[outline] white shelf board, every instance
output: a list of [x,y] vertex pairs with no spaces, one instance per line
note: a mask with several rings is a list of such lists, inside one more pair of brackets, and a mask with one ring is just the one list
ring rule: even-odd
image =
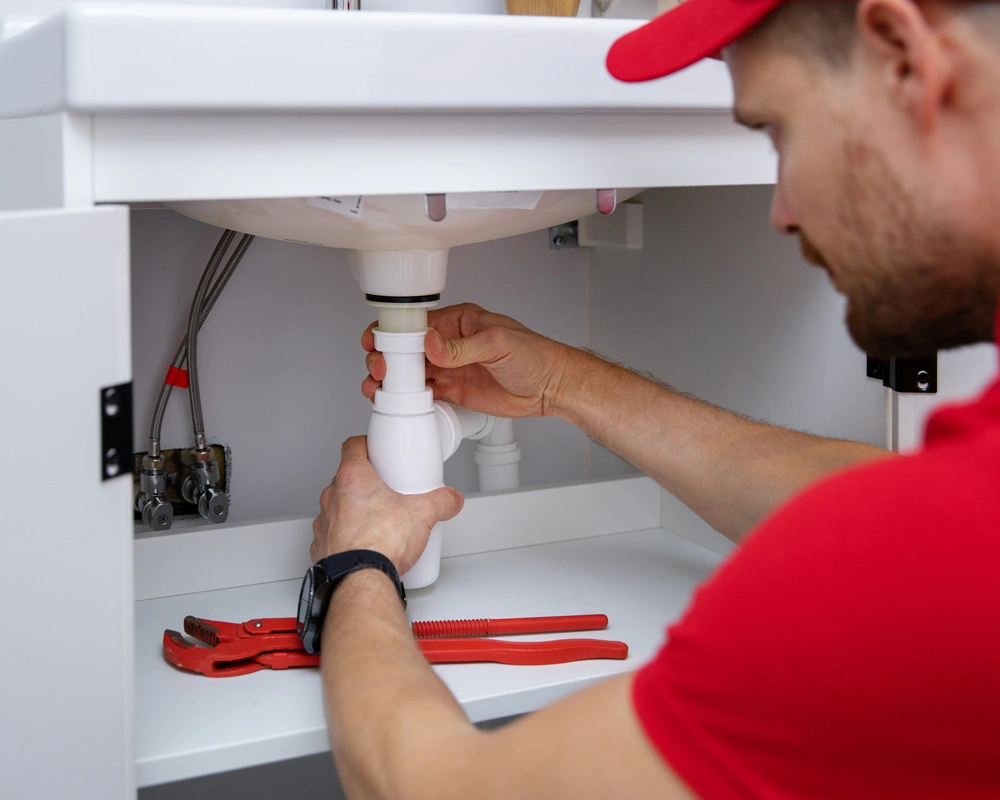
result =
[[[447,558],[443,561],[441,577],[434,586],[411,592],[408,612],[412,619],[492,617],[605,612],[610,618],[609,629],[591,635],[628,642],[631,653],[626,661],[590,661],[548,666],[523,667],[488,664],[445,665],[434,668],[475,722],[533,711],[600,678],[636,669],[654,654],[663,641],[665,626],[682,614],[696,585],[712,572],[721,557],[660,528]],[[161,641],[164,628],[179,629],[186,614],[233,621],[294,614],[300,581],[293,580],[143,601],[136,604],[137,686],[137,775],[142,787],[326,751],[328,747],[318,670],[265,671],[230,679],[212,679],[174,669],[162,658]],[[592,634],[545,634],[541,639]]]
[[[661,490],[653,480],[642,475],[612,480],[600,480],[512,491],[470,495],[459,515],[443,524],[442,553],[446,557],[652,528],[661,525]],[[312,540],[313,516],[244,523],[177,525],[170,532],[152,533],[143,526],[136,526],[135,557],[135,597],[139,600],[301,578],[309,565],[308,550]]]

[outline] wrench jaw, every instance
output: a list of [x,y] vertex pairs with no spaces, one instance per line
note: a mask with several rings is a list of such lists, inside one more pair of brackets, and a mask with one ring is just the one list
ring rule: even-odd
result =
[[184,631],[194,642],[174,630],[165,630],[163,638],[163,649],[165,660],[179,668],[212,677],[228,677],[250,673],[265,669],[285,669],[291,667],[319,665],[318,658],[306,658],[300,640],[294,630],[294,620],[278,619],[256,619],[241,624],[205,619],[188,615],[184,620]]
[[201,646],[187,639],[177,631],[165,630],[163,638],[163,651],[165,660],[177,668],[202,674],[208,677],[231,677],[270,668],[268,664],[255,660],[260,653],[246,641],[223,643],[217,646]]
[[211,647],[216,647],[223,643],[237,640],[246,636],[243,625],[204,619],[189,615],[184,618],[184,631],[193,638]]
[[195,647],[193,643],[184,638],[182,634],[176,631],[168,629],[164,631],[164,647],[166,652],[168,647],[172,653],[179,652],[183,652],[188,649]]

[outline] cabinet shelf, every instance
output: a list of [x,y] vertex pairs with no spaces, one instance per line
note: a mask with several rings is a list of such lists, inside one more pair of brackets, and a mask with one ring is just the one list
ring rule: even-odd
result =
[[[631,651],[626,661],[588,661],[557,665],[524,667],[489,664],[438,665],[435,669],[474,722],[533,711],[598,679],[635,669],[651,657],[663,641],[664,626],[681,615],[695,586],[715,568],[721,557],[660,528],[448,558],[443,560],[441,577],[433,587],[411,592],[408,610],[411,619],[523,616],[604,612],[611,620],[606,632],[551,634],[520,639],[592,636],[627,641]],[[287,616],[294,613],[300,581],[292,580],[140,601],[136,605],[137,689],[137,778],[141,787],[327,751],[328,747],[318,670],[265,671],[230,679],[211,679],[177,670],[163,660],[160,643],[164,628],[179,628],[186,614],[236,621],[262,616]]]

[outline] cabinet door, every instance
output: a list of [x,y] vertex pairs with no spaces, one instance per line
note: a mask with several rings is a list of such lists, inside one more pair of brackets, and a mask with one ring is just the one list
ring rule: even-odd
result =
[[[135,795],[133,740],[134,678],[131,492],[130,470],[110,480],[104,472],[102,441],[102,388],[130,382],[129,253],[127,208],[107,208],[0,213],[0,351],[3,355],[0,388],[0,637],[3,649],[0,694],[0,793],[5,798],[95,798],[117,800]],[[125,407],[110,409],[127,417]]]

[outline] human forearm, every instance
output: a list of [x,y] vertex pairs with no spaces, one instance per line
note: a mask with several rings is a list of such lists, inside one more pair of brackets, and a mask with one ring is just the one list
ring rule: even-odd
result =
[[363,570],[348,577],[333,595],[323,634],[323,675],[331,742],[338,772],[350,797],[393,798],[446,797],[451,790],[445,772],[440,768],[442,748],[451,749],[457,759],[478,732],[468,721],[460,706],[427,663],[415,643],[391,580],[376,570]]
[[[687,397],[597,357],[534,333],[516,321],[464,304],[428,314],[433,329],[425,340],[428,380],[435,397],[487,413],[510,417],[558,415],[572,422],[662,484],[720,532],[737,541],[764,516],[812,481],[841,468],[888,453],[870,445],[828,439],[758,423]],[[363,338],[370,374],[364,385],[366,395],[373,397],[384,371],[384,361],[373,351],[374,341],[369,330]]]
[[736,542],[764,516],[796,492],[826,474],[849,465],[888,454],[885,450],[866,444],[830,439],[759,423],[683,395],[631,371],[578,349],[570,355],[561,383],[550,399],[550,411],[580,426],[586,433],[655,479],[726,536]]
[[[347,796],[375,800],[443,800],[473,797],[486,800],[570,797],[587,800],[612,796],[674,798],[690,797],[647,741],[630,703],[630,677],[622,676],[533,715],[499,734],[481,732],[472,726],[457,702],[430,668],[414,641],[392,579],[378,570],[362,569],[343,577],[331,596],[322,635],[324,695],[332,748]],[[403,574],[415,563],[435,523],[452,518],[461,509],[461,495],[447,488],[409,497],[392,492],[377,476],[366,456],[365,439],[357,436],[344,442],[341,464],[332,484],[321,494],[321,512],[313,523],[312,560],[360,549],[383,553]]]

